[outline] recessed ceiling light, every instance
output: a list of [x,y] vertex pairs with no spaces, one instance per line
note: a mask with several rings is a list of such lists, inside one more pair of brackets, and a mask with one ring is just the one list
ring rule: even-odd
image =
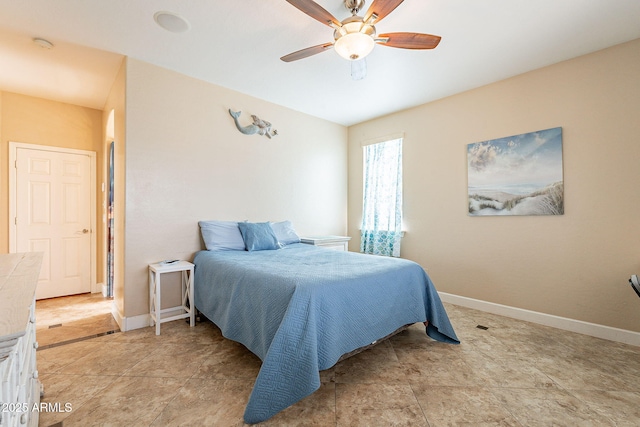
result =
[[185,32],[190,29],[190,25],[188,21],[184,18],[175,13],[164,11],[159,11],[154,14],[154,19],[158,25],[168,31],[176,33],[180,33]]
[[51,49],[55,46],[52,43],[47,40],[40,38],[33,38],[33,43],[40,47],[44,49]]

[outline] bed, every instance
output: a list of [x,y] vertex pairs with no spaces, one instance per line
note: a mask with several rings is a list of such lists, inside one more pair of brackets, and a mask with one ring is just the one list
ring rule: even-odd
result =
[[459,343],[455,333],[433,284],[423,269],[418,264],[408,260],[333,250],[295,242],[284,245],[279,243],[275,250],[203,250],[194,255],[195,279],[194,302],[197,310],[218,326],[225,337],[241,343],[261,359],[262,364],[244,413],[244,421],[251,424],[264,421],[320,388],[319,371],[332,367],[341,357],[391,334],[399,328],[418,322],[428,322],[426,332],[433,339],[449,343]]

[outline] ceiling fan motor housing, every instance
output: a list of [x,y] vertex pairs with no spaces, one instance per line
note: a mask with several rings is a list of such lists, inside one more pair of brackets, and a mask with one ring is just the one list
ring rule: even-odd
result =
[[344,0],[345,7],[352,12],[353,15],[357,14],[359,10],[361,10],[365,3],[365,0]]

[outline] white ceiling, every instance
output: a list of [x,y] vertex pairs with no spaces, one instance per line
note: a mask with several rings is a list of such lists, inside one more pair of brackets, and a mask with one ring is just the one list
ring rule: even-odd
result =
[[[367,58],[368,74],[364,80],[353,81],[350,76],[350,64],[331,50],[291,63],[280,62],[280,56],[311,46],[332,41],[332,29],[307,16],[283,0],[0,0],[0,89],[94,108],[102,109],[124,55],[144,61],[343,125],[350,125],[457,93],[640,37],[640,0],[407,0],[376,26],[378,33],[407,31],[441,35],[443,40],[435,50],[415,51],[377,46]],[[161,10],[177,13],[190,21],[191,29],[184,33],[170,33],[154,23],[153,14]],[[319,4],[340,20],[350,15],[340,0],[316,0]],[[50,51],[32,44],[32,37],[43,37],[56,45]]]

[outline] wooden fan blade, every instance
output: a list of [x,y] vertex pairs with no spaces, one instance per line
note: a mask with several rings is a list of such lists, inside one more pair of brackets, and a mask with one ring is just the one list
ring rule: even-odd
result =
[[433,35],[417,33],[403,32],[393,33],[381,34],[376,37],[376,42],[383,45],[397,48],[410,49],[434,49],[439,43],[442,37]]
[[318,45],[300,50],[284,56],[279,59],[285,62],[290,62],[305,58],[325,51],[333,47],[333,43],[326,43],[324,44]]
[[371,24],[377,23],[380,21],[390,13],[398,6],[404,1],[402,0],[374,0],[367,12],[364,18],[364,22],[368,21],[374,13],[377,17]]
[[316,3],[311,0],[287,0],[290,4],[297,8],[304,13],[324,24],[330,26],[334,26],[341,27],[341,22],[336,19],[332,14]]

